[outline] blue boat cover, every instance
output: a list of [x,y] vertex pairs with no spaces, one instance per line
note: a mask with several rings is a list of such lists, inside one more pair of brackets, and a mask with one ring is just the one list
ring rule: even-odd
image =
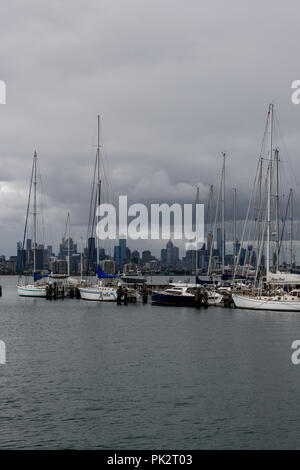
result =
[[203,285],[208,284],[212,284],[217,283],[217,281],[211,280],[201,280],[197,275],[196,278],[196,284],[200,284]]
[[42,274],[34,273],[34,282],[50,275],[50,273]]
[[104,273],[100,265],[98,265],[97,274],[98,278],[116,278],[120,276],[118,275],[113,275]]

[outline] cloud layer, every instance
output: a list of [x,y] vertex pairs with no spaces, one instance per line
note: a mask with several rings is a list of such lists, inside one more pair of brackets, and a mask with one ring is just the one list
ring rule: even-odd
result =
[[299,166],[298,160],[300,107],[291,104],[291,81],[300,78],[297,57],[299,3],[292,0],[286,3],[239,0],[201,2],[174,0],[114,0],[69,0],[48,2],[12,0],[1,5],[0,78],[7,83],[7,105],[0,105],[0,150],[1,166],[0,189],[1,225],[0,252],[14,254],[16,241],[22,238],[29,179],[34,148],[38,151],[48,207],[47,223],[51,228],[51,243],[57,244],[63,232],[66,215],[70,210],[77,237],[85,235],[96,141],[96,115],[101,114],[101,139],[107,175],[111,182],[110,190],[103,188],[107,199],[126,193],[132,201],[193,201],[195,196],[195,185],[200,183],[203,200],[207,195],[209,184],[219,185],[222,150],[227,151],[228,218],[231,213],[231,187],[238,187],[239,217],[243,217],[259,153],[268,103],[275,102],[284,139],[278,138],[285,178],[284,188],[294,187],[297,194]]

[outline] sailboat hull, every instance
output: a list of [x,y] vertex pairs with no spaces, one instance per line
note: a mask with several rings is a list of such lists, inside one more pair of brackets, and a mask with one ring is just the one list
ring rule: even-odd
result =
[[20,286],[18,284],[17,289],[17,291],[19,296],[30,297],[46,297],[46,287],[40,287],[32,285]]
[[79,288],[81,299],[85,300],[96,301],[115,301],[117,300],[117,296],[116,291],[114,288],[100,288],[96,287],[94,288],[90,288],[86,287],[88,288]]
[[300,300],[294,300],[286,299],[283,297],[279,298],[269,297],[253,297],[234,294],[233,293],[232,297],[235,307],[243,309],[261,310],[274,311],[291,311],[300,312]]

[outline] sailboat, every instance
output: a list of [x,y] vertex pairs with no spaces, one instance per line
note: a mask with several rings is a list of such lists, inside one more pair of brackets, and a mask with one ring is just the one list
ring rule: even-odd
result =
[[[99,240],[96,236],[97,269],[97,281],[94,285],[90,286],[82,287],[84,286],[79,287],[80,295],[82,300],[107,301],[117,301],[117,287],[110,285],[105,284],[118,276],[104,273],[100,266],[100,249]],[[96,196],[96,207],[93,209],[96,211],[100,204],[101,196],[100,163],[100,117],[98,114],[98,132],[97,147],[96,160],[95,175],[97,179]],[[91,205],[93,202],[93,192],[92,194]]]
[[98,279],[98,283],[92,286],[83,287],[79,287],[80,295],[82,300],[103,301],[117,301],[117,288],[113,286],[105,285],[104,279],[111,279],[119,277],[117,276],[104,273],[99,264],[98,266],[97,275]]
[[[281,288],[285,285],[293,285],[300,284],[300,276],[295,275],[288,273],[280,273],[279,268],[279,207],[278,202],[279,198],[278,179],[278,149],[275,149],[275,159],[277,170],[276,210],[276,273],[270,272],[270,252],[271,230],[271,208],[272,186],[273,150],[273,112],[274,114],[273,104],[270,103],[268,113],[269,133],[270,137],[269,148],[268,181],[266,216],[267,237],[266,266],[266,275],[267,289],[264,294],[261,289],[252,295],[248,293],[246,294],[236,292],[232,294],[233,301],[236,307],[246,309],[277,311],[295,311],[300,312],[300,290],[294,288],[291,292],[287,293]],[[260,263],[261,252],[263,244],[261,246],[259,259],[257,262],[257,270]]]
[[37,203],[36,199],[37,193],[37,154],[35,150],[34,154],[32,171],[29,194],[27,210],[23,243],[23,250],[26,236],[27,225],[31,194],[32,184],[33,182],[33,195],[34,199],[33,206],[33,220],[34,224],[33,237],[33,283],[29,284],[25,282],[19,281],[17,285],[17,289],[18,295],[22,296],[31,297],[46,297],[46,286],[37,284],[39,280],[46,276],[44,275],[37,274],[36,269],[36,261],[37,239]]

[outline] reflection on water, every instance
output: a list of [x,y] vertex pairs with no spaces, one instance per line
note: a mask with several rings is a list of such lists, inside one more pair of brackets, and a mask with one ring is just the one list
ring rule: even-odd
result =
[[170,308],[140,304],[124,306],[65,299],[51,302],[44,299],[29,299],[17,297],[15,288],[16,278],[2,276],[3,296],[0,300],[0,340],[5,341],[7,349],[7,364],[0,366],[1,431],[0,448],[60,448],[135,449],[158,448],[162,449],[245,448],[299,448],[300,444],[298,391],[300,387],[300,366],[294,366],[290,361],[292,341],[300,338],[300,315],[295,313],[265,313],[216,308],[201,310],[190,308]]

